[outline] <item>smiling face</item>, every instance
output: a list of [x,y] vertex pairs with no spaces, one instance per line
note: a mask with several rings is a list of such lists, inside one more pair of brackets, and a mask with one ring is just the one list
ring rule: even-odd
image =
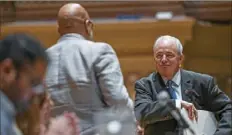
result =
[[160,74],[162,76],[168,79],[172,79],[175,74],[179,69],[183,59],[183,55],[181,55],[178,51],[177,47],[176,42],[173,41],[175,40],[168,40],[162,39],[164,40],[158,41],[158,42],[154,48],[153,50],[154,54],[154,57],[156,69]]

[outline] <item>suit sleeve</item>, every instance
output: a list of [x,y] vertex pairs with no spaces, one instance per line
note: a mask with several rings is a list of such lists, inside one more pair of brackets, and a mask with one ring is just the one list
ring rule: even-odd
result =
[[96,74],[97,79],[102,92],[105,103],[109,106],[125,106],[125,105],[131,109],[133,109],[133,103],[129,96],[126,88],[124,85],[123,76],[120,67],[119,61],[117,57],[115,52],[111,46],[107,44],[104,44],[104,47],[100,46],[98,47],[102,47],[101,50],[100,54],[96,60],[95,64],[94,62],[94,67]]
[[207,109],[212,112],[213,112],[217,115],[219,119],[218,128],[215,133],[214,135],[231,135],[232,133],[232,109],[231,100],[225,93],[220,90],[214,79],[215,78],[211,78],[208,84],[208,93],[207,97],[206,97],[208,101],[207,104]]
[[[144,126],[147,124],[168,120],[172,118],[169,113],[167,109],[163,107],[159,101],[154,101],[152,98],[152,94],[141,81],[137,81],[135,84],[136,95],[135,98],[135,108],[134,106],[135,111],[135,115],[137,120]],[[175,100],[171,100],[171,99],[167,102],[172,102],[170,103],[175,104]]]

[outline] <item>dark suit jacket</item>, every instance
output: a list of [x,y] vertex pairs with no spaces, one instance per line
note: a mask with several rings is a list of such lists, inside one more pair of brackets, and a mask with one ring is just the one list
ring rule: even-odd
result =
[[[181,70],[181,82],[182,100],[189,102],[192,102],[190,97],[186,92],[190,90],[196,92],[199,96],[194,103],[197,109],[205,110],[209,111],[214,112],[216,116],[218,116],[219,125],[215,135],[231,135],[232,131],[232,125],[231,121],[232,117],[232,110],[231,99],[223,92],[219,89],[213,77],[204,74],[196,73],[191,71]],[[178,133],[177,128],[177,123],[169,114],[160,104],[157,100],[157,95],[160,91],[165,90],[165,85],[159,73],[153,73],[146,77],[142,78],[135,83],[136,96],[135,99],[135,114],[137,119],[144,127],[145,131],[145,135],[167,135],[167,132],[173,132]],[[175,104],[174,100],[170,99],[169,102],[173,102]]]

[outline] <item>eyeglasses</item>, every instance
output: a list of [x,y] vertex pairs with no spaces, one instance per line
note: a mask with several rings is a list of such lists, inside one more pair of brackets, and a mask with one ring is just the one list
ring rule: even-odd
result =
[[155,59],[160,61],[161,60],[165,58],[168,60],[169,60],[175,57],[175,55],[173,54],[157,54],[156,56],[155,54]]

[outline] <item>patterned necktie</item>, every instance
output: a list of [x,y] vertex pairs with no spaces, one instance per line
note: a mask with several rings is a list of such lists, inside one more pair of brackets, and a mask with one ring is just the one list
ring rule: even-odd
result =
[[177,96],[174,88],[173,87],[173,83],[175,83],[171,80],[168,80],[167,83],[167,89],[171,96],[171,99],[177,99]]

